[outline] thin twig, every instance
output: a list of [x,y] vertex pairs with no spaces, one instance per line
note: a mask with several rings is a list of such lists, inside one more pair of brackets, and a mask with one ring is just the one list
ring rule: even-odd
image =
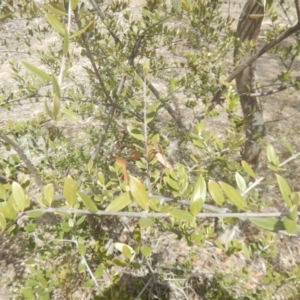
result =
[[[164,218],[168,218],[173,216],[168,213],[143,212],[124,212],[102,211],[92,211],[83,209],[65,208],[38,208],[32,210],[24,211],[23,214],[29,214],[37,212],[48,213],[74,214],[90,215],[107,216],[127,217],[138,218],[145,217]],[[272,212],[266,213],[262,212],[256,213],[249,212],[245,213],[200,213],[195,217],[201,219],[206,218],[232,218],[247,219],[252,218],[275,217],[282,217],[290,215],[290,211],[285,211],[283,212]],[[300,212],[298,212],[297,215],[300,216]]]
[[[255,61],[272,48],[293,34],[300,30],[300,16],[299,1],[295,0],[295,4],[297,13],[298,20],[296,24],[295,25],[288,28],[287,30],[280,34],[270,42],[262,47],[262,48],[253,55],[244,63],[239,66],[227,77],[226,82],[230,82],[235,79],[238,75],[248,67],[250,67]],[[219,104],[221,99],[222,90],[225,88],[223,87],[216,92],[212,100],[212,104],[209,109],[212,109],[215,103]]]
[[[241,195],[244,197],[254,188],[260,184],[271,171],[269,169],[264,176],[258,179],[247,188]],[[296,159],[299,155],[300,157],[300,152],[298,152],[290,157],[279,165],[279,167],[281,167],[285,165],[291,161]]]

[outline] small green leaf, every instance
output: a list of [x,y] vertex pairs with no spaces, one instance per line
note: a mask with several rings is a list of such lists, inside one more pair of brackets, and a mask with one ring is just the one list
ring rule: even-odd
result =
[[191,11],[190,10],[190,8],[185,1],[181,0],[183,1],[180,1],[180,3],[181,9],[187,12]]
[[143,64],[143,76],[147,76],[149,72],[150,68],[149,65],[149,61],[145,61]]
[[125,258],[130,259],[131,259],[132,255],[133,254],[131,250],[133,249],[127,245],[124,245],[122,248],[122,254],[123,254]]
[[42,70],[37,68],[34,66],[26,62],[22,62],[26,69],[31,72],[36,76],[39,78],[44,81],[51,81],[52,79],[52,77]]
[[241,209],[246,210],[247,208],[247,204],[245,200],[235,188],[230,185],[223,182],[219,182],[220,185],[231,203],[235,205]]
[[127,262],[118,258],[115,258],[111,261],[116,265],[122,267],[123,267],[127,266]]
[[6,220],[3,215],[4,214],[0,213],[0,229],[3,230],[6,228],[6,223],[7,225]]
[[86,253],[86,248],[83,243],[79,242],[78,245],[78,250],[80,255],[85,255]]
[[64,10],[60,9],[57,6],[56,8],[50,5],[43,5],[44,8],[47,9],[47,10],[55,15],[67,16],[67,14]]
[[144,219],[143,217],[139,219],[139,222],[140,228],[146,228],[152,226],[154,224],[154,220],[151,218],[145,217]]
[[106,211],[116,211],[116,212],[121,210],[127,206],[132,202],[129,191],[121,194],[110,203],[105,210]]
[[60,87],[55,75],[52,75],[52,86],[53,94],[58,96],[59,99],[60,97]]
[[98,208],[94,202],[91,198],[91,197],[83,193],[79,192],[77,194],[86,207],[88,209],[92,211],[98,211]]
[[66,200],[68,204],[72,207],[74,206],[77,201],[77,191],[78,187],[76,182],[71,178],[73,177],[67,176],[69,177],[65,178],[64,187],[64,191],[63,193]]
[[11,203],[5,202],[0,202],[0,211],[6,219],[15,220],[16,218],[16,211]]
[[73,10],[77,7],[79,0],[70,0],[71,2],[71,9]]
[[51,204],[54,198],[54,188],[52,183],[50,183],[44,187],[44,197],[47,202],[49,205],[50,207],[51,205]]
[[282,222],[276,218],[270,217],[263,217],[259,218],[249,218],[250,221],[255,225],[261,228],[276,232],[280,230],[285,230],[285,229]]
[[57,117],[59,113],[60,109],[60,99],[55,93],[53,96],[53,106],[52,115],[54,120],[56,120]]
[[298,220],[298,208],[299,207],[295,206],[291,209],[290,213],[289,218],[294,221],[297,222]]
[[133,236],[134,240],[138,243],[140,243],[141,239],[141,231],[139,227],[136,227],[133,232]]
[[133,198],[140,207],[145,210],[148,210],[149,203],[148,202],[148,196],[146,190],[145,185],[139,181],[139,180],[132,176],[130,176],[129,187],[130,185],[130,191]]
[[139,76],[137,72],[135,72],[135,76],[133,77],[135,77],[135,81],[142,87],[144,86],[144,83],[140,76]]
[[72,39],[80,35],[86,31],[92,24],[93,26],[94,21],[91,21],[88,25],[81,29],[76,32],[70,36],[70,39]]
[[78,122],[82,120],[81,116],[77,114],[70,108],[65,108],[65,107],[60,110],[64,119],[65,119],[72,122]]
[[66,56],[67,56],[67,55],[69,51],[69,35],[66,29],[65,32],[64,36],[63,51],[63,55]]
[[83,283],[82,287],[85,288],[90,288],[94,286],[94,281],[91,279],[89,279]]
[[146,257],[148,257],[152,255],[152,251],[150,247],[146,245],[142,245],[140,249],[143,256],[144,255]]
[[18,211],[24,211],[24,210],[26,207],[26,198],[23,189],[20,184],[14,181],[12,184],[12,192],[14,200],[14,204],[15,204]]
[[246,161],[242,160],[242,162],[241,163],[244,170],[248,175],[255,179],[256,179],[256,176],[252,168],[251,167]]
[[45,98],[44,100],[44,106],[46,114],[53,119],[53,116],[52,111],[50,111],[48,104]]
[[200,199],[193,201],[190,205],[190,209],[191,213],[195,218],[197,215],[200,211],[203,205],[203,203],[202,199]]
[[1,184],[0,185],[0,199],[2,200],[6,200],[7,195],[5,186]]
[[298,192],[293,192],[290,197],[291,200],[294,206],[295,204],[296,206],[300,205],[300,193]]
[[209,180],[208,185],[208,189],[211,196],[216,203],[217,205],[222,206],[225,200],[224,197],[223,193],[218,183],[212,180]]
[[247,260],[251,259],[250,258],[250,252],[248,247],[243,241],[242,246],[242,250],[244,255]]
[[186,221],[192,221],[194,218],[192,214],[186,211],[178,209],[171,209],[169,212],[170,215],[175,218]]
[[143,135],[136,127],[129,125],[128,127],[127,125],[128,132],[129,130],[130,135],[137,139],[137,140],[144,141],[144,137]]
[[199,211],[200,211],[203,205],[206,198],[206,194],[207,190],[206,183],[202,175],[198,178],[198,179],[196,183],[192,194],[191,201],[192,202],[196,201],[200,201],[199,204],[200,204]]
[[281,175],[277,174],[276,175],[276,176],[279,188],[282,196],[285,202],[290,208],[292,207],[292,203],[290,197],[292,192],[291,191],[289,184],[287,182]]
[[239,191],[243,191],[242,192],[246,190],[247,186],[246,187],[246,183],[243,177],[237,172],[236,172],[235,176],[238,188],[241,190]]
[[22,288],[21,291],[23,295],[26,299],[35,299],[35,297],[33,293],[31,288]]
[[65,34],[65,28],[63,24],[54,16],[50,14],[46,13],[45,16],[48,22],[52,27],[54,29],[60,34],[63,35]]
[[279,159],[273,146],[269,144],[267,147],[267,153],[268,161],[272,164],[277,167],[279,166]]
[[290,219],[291,218],[286,217],[285,219],[284,217],[283,223],[285,230],[290,234],[296,234],[298,230],[298,226],[296,221],[295,223],[295,221]]
[[95,278],[98,279],[102,277],[104,270],[104,265],[102,262],[97,268],[95,272],[94,273]]

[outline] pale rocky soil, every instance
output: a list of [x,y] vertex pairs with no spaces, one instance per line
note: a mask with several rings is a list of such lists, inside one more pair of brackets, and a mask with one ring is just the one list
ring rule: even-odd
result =
[[[287,139],[296,151],[300,151],[299,134],[300,127],[298,123],[300,107],[300,97],[299,92],[292,90],[285,91],[263,98],[263,103],[267,127],[267,135],[266,140],[272,143],[275,147],[278,140]],[[206,244],[204,248],[194,247],[190,248],[183,242],[178,243],[172,234],[168,234],[158,245],[157,252],[164,252],[163,264],[172,265],[178,260],[183,261],[190,251],[194,251],[200,258],[194,268],[197,271],[210,274],[217,270],[226,268],[230,274],[238,268],[240,273],[241,266],[245,264],[245,260],[242,255],[226,256],[212,244]],[[9,293],[4,287],[4,282],[14,281],[18,276],[18,271],[25,269],[21,264],[23,260],[22,251],[22,240],[15,244],[11,244],[4,234],[0,234],[0,300],[10,299]],[[13,59],[26,61],[34,64],[36,58],[28,56],[25,52],[27,48],[20,41],[17,45],[14,41],[9,47],[10,53],[5,47],[0,47],[0,82],[2,88],[14,90],[14,81],[11,75],[9,61]],[[0,108],[0,124],[4,124],[8,120],[27,119],[43,111],[43,103],[29,103],[23,100],[22,105],[17,105],[10,111]],[[282,67],[278,58],[266,53],[258,62],[258,81],[262,86],[269,83]],[[300,264],[300,244],[299,240],[282,237],[282,263],[289,264]],[[13,20],[1,25],[2,35],[12,36],[17,32],[22,32],[26,22],[22,20],[17,21]],[[259,259],[251,265],[252,279],[247,284],[255,288],[264,273],[263,261]],[[299,163],[294,162],[285,174],[294,190],[300,190],[299,177]],[[229,7],[229,1],[223,1],[223,15],[229,14],[237,18],[242,8],[243,0],[231,2]],[[225,115],[207,121],[207,127],[221,133],[228,124]],[[40,49],[56,42],[56,35],[49,35],[43,43],[37,42],[33,45],[33,49]],[[71,75],[82,74],[82,67],[87,61],[81,61],[71,69]],[[138,13],[140,0],[134,0],[131,7]],[[287,153],[282,147],[278,146],[281,159],[287,158]],[[184,111],[184,106],[179,101],[178,107],[182,109],[181,114],[185,119],[189,120]],[[156,81],[155,87],[163,90],[165,87]],[[182,299],[183,295],[174,293],[174,299]],[[265,20],[262,27],[266,29],[270,22]],[[269,195],[277,197],[275,191],[268,191]],[[300,62],[299,58],[294,67],[300,69]],[[287,22],[285,16],[282,16],[282,24]],[[253,234],[250,230],[248,238],[253,238]],[[199,112],[203,108],[199,107]],[[285,299],[279,297],[275,299]]]

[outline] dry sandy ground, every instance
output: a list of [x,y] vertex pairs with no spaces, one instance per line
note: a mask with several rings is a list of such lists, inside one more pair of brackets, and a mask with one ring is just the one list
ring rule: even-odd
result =
[[[282,92],[263,98],[263,103],[266,121],[268,130],[266,140],[274,143],[283,137],[287,140],[294,146],[296,150],[300,151],[299,134],[299,126],[297,121],[299,117],[300,103],[300,97],[299,93],[293,90],[286,90]],[[4,279],[13,278],[17,274],[18,265],[22,260],[22,256],[20,252],[20,248],[18,244],[12,245],[5,239],[4,234],[0,236],[0,300],[10,299],[8,293],[1,285]],[[30,57],[26,54],[26,47],[21,43],[13,42],[9,47],[10,51],[8,53],[6,48],[0,46],[0,59],[2,63],[0,67],[0,80],[2,88],[14,90],[14,81],[11,75],[9,60],[16,59],[17,61],[24,60],[33,64],[36,58]],[[243,262],[243,258],[237,256],[231,260],[219,253],[217,249],[208,245],[202,249],[195,249],[201,260],[196,268],[200,270],[212,271],[222,264],[231,269],[238,264]],[[4,124],[9,119],[31,118],[35,114],[43,111],[43,103],[29,103],[23,100],[22,105],[15,106],[12,110],[8,111],[1,108],[0,113],[0,124]],[[270,82],[282,67],[278,58],[269,54],[265,54],[258,62],[259,67],[257,72],[258,80],[262,85],[266,84],[270,84]],[[12,36],[17,32],[22,32],[26,22],[23,20],[13,20],[1,25],[1,33],[7,37]],[[242,9],[242,3],[245,1],[224,1],[222,12],[224,15],[229,14],[237,19]],[[220,132],[228,125],[226,118],[222,115],[217,118],[210,120],[207,124],[208,129],[213,129]],[[300,190],[299,177],[299,164],[294,163],[292,172],[286,174],[295,190]],[[183,253],[189,251],[184,243],[178,247],[178,242],[168,245],[169,249],[172,249],[172,257],[178,257]],[[41,43],[37,41],[33,46],[34,49],[40,49],[53,43],[56,39],[55,35],[49,35],[46,40]],[[71,69],[72,74],[82,74],[82,66],[88,62],[81,61],[76,66]],[[291,257],[299,257],[299,244],[297,241],[293,246]],[[132,7],[137,13],[138,7],[140,1],[132,1]],[[184,118],[189,119],[184,110],[184,106],[179,103],[179,107],[183,110],[181,114]],[[215,261],[215,267],[203,264],[205,261]],[[263,24],[263,28],[267,28],[270,22],[266,19]],[[300,71],[300,62],[298,58],[296,65]],[[287,23],[286,17],[282,15],[282,22]],[[283,148],[279,148],[282,153],[283,158],[285,154]],[[167,240],[172,240],[172,236],[168,236]],[[257,271],[257,276],[260,277],[259,271]],[[66,89],[70,83],[66,83]],[[284,242],[287,248],[288,243]],[[270,122],[274,120],[279,120],[275,122]],[[263,29],[261,33],[263,36]]]

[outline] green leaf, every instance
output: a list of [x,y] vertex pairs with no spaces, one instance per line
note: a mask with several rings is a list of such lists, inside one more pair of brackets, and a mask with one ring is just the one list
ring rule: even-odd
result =
[[295,206],[291,209],[290,213],[289,218],[294,221],[297,222],[298,220],[298,208],[299,207]]
[[83,243],[79,242],[78,243],[78,248],[79,254],[84,256],[86,253],[86,248]]
[[82,288],[90,288],[94,286],[94,281],[91,279],[89,279],[85,282],[84,282],[82,286],[84,287]]
[[219,182],[220,185],[231,203],[235,205],[241,209],[246,210],[247,208],[247,204],[245,200],[240,194],[237,190],[230,185],[223,182]]
[[193,215],[189,212],[183,210],[177,209],[171,209],[169,212],[170,215],[175,218],[186,221],[192,221],[194,219]]
[[292,207],[292,203],[290,197],[292,192],[291,191],[289,184],[287,182],[281,175],[277,174],[276,175],[276,176],[279,188],[282,196],[285,202],[290,208]]
[[71,178],[73,177],[67,176],[69,177],[65,178],[64,185],[64,191],[63,193],[66,200],[68,204],[72,207],[77,203],[77,191],[78,187],[76,182]]
[[47,9],[47,10],[55,15],[67,16],[68,14],[63,10],[58,8],[52,7],[54,6],[48,5],[47,4],[42,6],[46,9]]
[[77,194],[86,207],[88,209],[92,211],[98,211],[98,207],[97,206],[91,198],[91,197],[83,193],[79,192],[77,192]]
[[133,198],[140,207],[145,210],[148,210],[149,203],[148,202],[148,196],[146,190],[145,185],[139,181],[139,180],[132,176],[130,176],[129,184],[130,188],[130,191]]
[[139,219],[139,225],[141,228],[145,228],[150,227],[154,224],[154,220],[151,218],[145,217],[144,219],[143,217]]
[[295,223],[295,221],[290,219],[291,218],[286,217],[285,219],[284,217],[283,223],[285,230],[290,234],[296,234],[298,230],[298,226],[296,221]]
[[22,62],[22,63],[28,71],[29,71],[39,78],[44,81],[51,81],[52,79],[52,77],[42,70],[41,70],[30,64],[26,62]]
[[66,56],[67,56],[69,49],[69,35],[67,31],[66,30],[64,36],[63,51],[63,55]]
[[26,299],[35,299],[35,297],[33,293],[31,288],[22,288],[21,291],[23,295]]
[[278,167],[279,165],[279,159],[273,146],[269,144],[267,147],[267,153],[268,161],[274,165],[274,166]]
[[152,251],[150,247],[146,245],[142,245],[140,249],[143,256],[148,257],[152,255]]
[[280,230],[285,230],[282,221],[278,220],[277,218],[271,217],[263,217],[259,218],[249,218],[250,221],[255,225],[261,228],[276,232]]
[[134,251],[132,254],[133,249],[127,245],[125,245],[127,244],[123,245],[122,250],[122,254],[123,254],[125,258],[130,259],[131,259],[131,258],[134,253]]
[[135,81],[142,87],[144,86],[144,83],[140,76],[139,76],[137,72],[135,72],[134,77],[135,77]]
[[247,186],[246,187],[246,183],[243,177],[237,172],[236,172],[235,176],[238,188],[241,190],[239,191],[243,191],[242,192],[246,190]]
[[7,195],[5,186],[1,184],[0,185],[0,199],[2,200],[6,200]]
[[49,205],[50,207],[51,205],[51,204],[54,198],[54,188],[52,183],[50,183],[44,187],[44,197],[47,202]]
[[60,99],[55,93],[53,96],[53,106],[52,115],[54,120],[56,120],[57,117],[59,113],[60,109]]
[[6,223],[7,225],[6,220],[3,215],[4,214],[0,213],[0,229],[3,230],[6,228]]
[[44,106],[46,114],[53,119],[53,116],[52,111],[50,111],[48,104],[45,98],[44,100]]
[[106,211],[116,211],[116,212],[121,210],[127,206],[131,203],[131,199],[129,191],[121,194],[110,203],[105,210]]
[[46,13],[45,16],[48,22],[52,27],[55,30],[60,34],[63,35],[65,34],[65,28],[63,24],[54,16],[50,14]]
[[55,75],[52,75],[52,87],[53,93],[55,96],[56,94],[59,99],[60,97],[60,87]]
[[94,22],[95,21],[91,21],[88,25],[81,29],[76,32],[70,36],[70,39],[72,39],[80,35],[86,31]]
[[247,260],[251,259],[250,258],[250,253],[249,248],[243,241],[242,246],[242,250],[244,255]]
[[122,267],[123,267],[127,266],[127,262],[118,258],[115,258],[111,261],[116,265]]
[[98,279],[102,277],[104,270],[104,265],[102,262],[97,268],[95,272],[94,273],[95,278]]
[[246,161],[242,160],[242,162],[241,163],[244,170],[248,175],[255,179],[256,179],[256,176],[252,168],[251,167]]
[[0,202],[0,211],[6,219],[15,220],[16,218],[16,211],[12,205],[11,203],[5,202]]
[[138,243],[140,243],[141,239],[141,231],[139,227],[136,227],[133,232],[133,239]]
[[192,194],[191,201],[192,202],[199,201],[200,207],[199,206],[199,211],[200,211],[203,205],[206,198],[206,196],[207,188],[206,183],[202,175],[198,178],[198,179],[196,183]]
[[211,196],[216,203],[217,205],[222,206],[224,202],[225,201],[224,196],[219,184],[216,182],[212,180],[209,180],[208,185],[208,189]]
[[77,114],[70,108],[65,108],[65,107],[60,110],[62,114],[63,118],[64,118],[69,121],[74,122],[78,122],[82,120],[81,116]]
[[193,201],[190,205],[190,209],[191,213],[195,218],[197,215],[200,211],[203,205],[203,203],[202,199],[200,199]]
[[298,192],[293,192],[290,197],[291,200],[294,206],[295,204],[296,206],[300,205],[300,193]]
[[143,135],[136,127],[129,125],[128,127],[127,125],[128,132],[129,130],[130,135],[137,139],[137,140],[144,141],[144,137]]
[[175,191],[179,191],[179,187],[178,182],[169,177],[166,177],[164,178],[166,183],[167,183],[169,187]]
[[26,207],[26,199],[25,194],[23,190],[23,189],[20,184],[14,181],[12,184],[12,194],[14,199],[14,203],[17,209],[17,211],[24,211],[24,210]]
[[71,9],[73,10],[77,7],[79,0],[70,0],[71,2]]

